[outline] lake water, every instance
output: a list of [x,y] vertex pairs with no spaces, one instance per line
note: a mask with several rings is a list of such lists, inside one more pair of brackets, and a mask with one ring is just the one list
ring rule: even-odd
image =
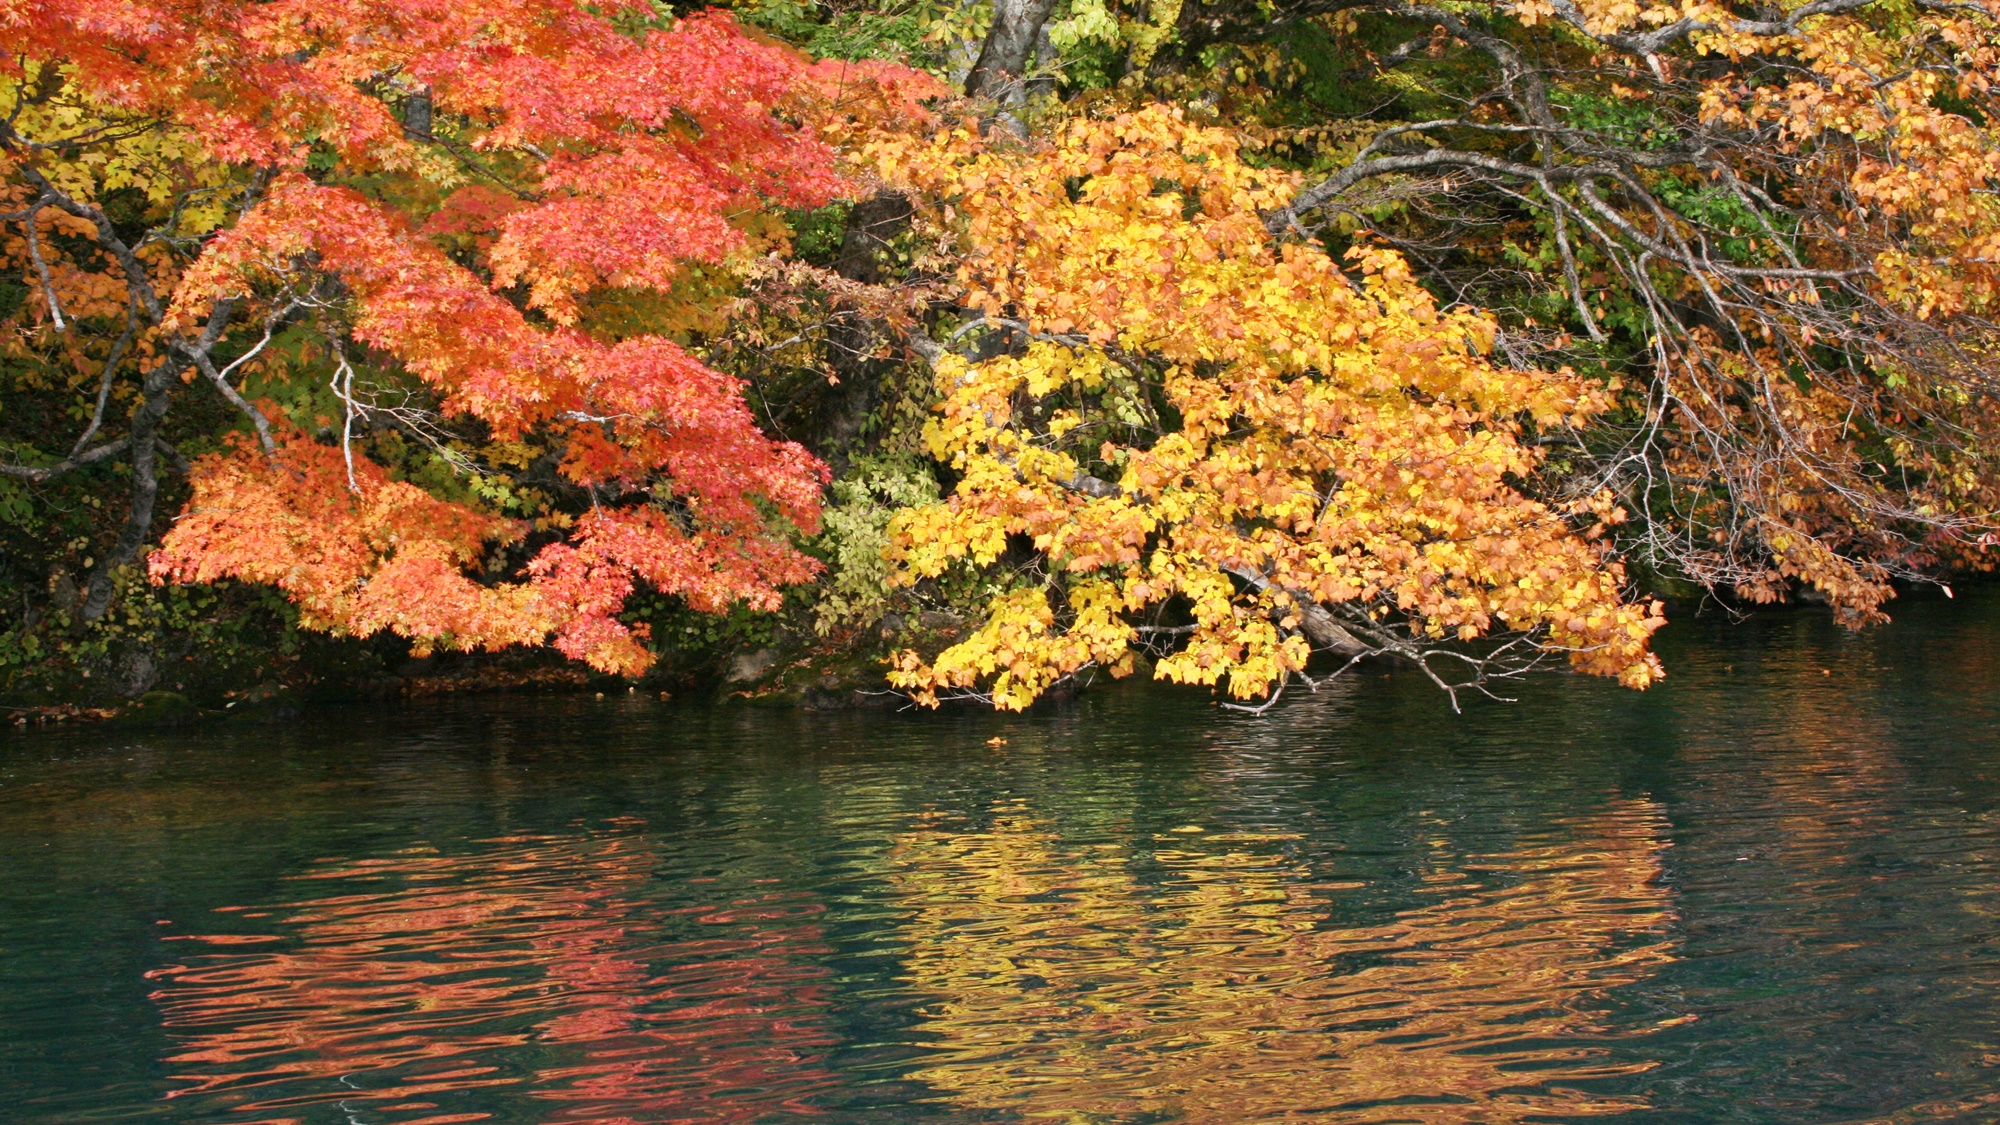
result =
[[1662,640],[1672,678],[1646,695],[1554,673],[1522,686],[1520,702],[1452,713],[1418,676],[1373,670],[1255,717],[1219,712],[1202,692],[1126,683],[1025,718],[978,713],[837,715],[705,709],[632,697],[507,699],[313,714],[295,725],[138,734],[91,728],[0,739],[0,1122],[55,1125],[105,1121],[252,1123],[1058,1122],[1907,1122],[2000,1120],[2000,589],[1901,604],[1895,626],[1850,636],[1811,610],[1674,625]]

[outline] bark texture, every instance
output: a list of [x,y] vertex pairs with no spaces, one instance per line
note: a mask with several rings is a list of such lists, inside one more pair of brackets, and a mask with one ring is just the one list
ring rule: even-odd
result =
[[995,0],[992,23],[980,54],[967,78],[967,95],[1004,101],[1017,99],[1023,89],[1021,82],[1034,58],[1041,31],[1051,12],[1054,0]]

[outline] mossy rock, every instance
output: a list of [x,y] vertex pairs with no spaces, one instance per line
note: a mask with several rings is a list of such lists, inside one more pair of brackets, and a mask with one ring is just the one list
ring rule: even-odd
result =
[[762,679],[746,684],[739,681],[722,685],[721,696],[724,701],[779,708],[803,708],[807,710],[841,710],[900,705],[904,699],[888,691],[885,656],[875,651],[835,650],[766,661]]
[[114,726],[133,728],[168,728],[185,726],[201,721],[202,713],[191,701],[179,693],[168,691],[151,691],[120,709],[110,722]]

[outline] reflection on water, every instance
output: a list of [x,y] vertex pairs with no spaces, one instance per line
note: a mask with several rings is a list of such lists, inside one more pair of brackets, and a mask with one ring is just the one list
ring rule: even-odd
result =
[[1423,858],[1421,904],[1380,925],[1345,927],[1328,923],[1326,897],[1354,887],[1314,885],[1312,872],[1282,850],[1286,837],[1185,832],[1153,849],[1144,875],[1123,844],[1071,852],[1023,806],[1006,807],[975,832],[934,824],[899,841],[895,882],[913,912],[908,980],[931,997],[921,1028],[935,1043],[918,1076],[969,1106],[1079,1121],[1160,1112],[1188,1122],[1235,1122],[1327,1114],[1357,1122],[1509,1122],[1613,1114],[1644,1105],[1641,1099],[1590,1093],[1574,1083],[1636,1073],[1647,1064],[1611,1061],[1585,1037],[1606,1032],[1595,1006],[1605,989],[1634,981],[1671,956],[1662,932],[1670,911],[1658,882],[1658,810],[1632,802],[1570,826],[1564,843],[1475,858],[1449,854],[1432,840]]
[[1451,715],[1413,678],[1351,680],[1254,718],[1218,714],[1200,695],[1124,685],[1030,716],[823,716],[663,707],[646,700],[488,700],[263,728],[139,736],[88,730],[0,743],[0,1120],[27,1125],[392,1125],[725,1122],[927,1125],[1220,1123],[1790,1125],[2000,1121],[2000,587],[1954,604],[1906,607],[1896,627],[1856,638],[1800,613],[1668,641],[1671,681],[1644,696],[1561,675],[1523,683],[1521,702]]
[[[1425,840],[1415,904],[1372,926],[1331,921],[1328,905],[1361,884],[1319,883],[1296,853],[1297,835],[1210,833],[1190,825],[1141,841],[1071,847],[1023,802],[1011,801],[976,826],[929,814],[890,845],[885,882],[902,907],[903,979],[919,1002],[907,1077],[965,1108],[1033,1119],[1235,1122],[1328,1113],[1350,1122],[1506,1122],[1602,1116],[1645,1106],[1642,1097],[1590,1092],[1584,1082],[1636,1074],[1651,1064],[1610,1058],[1598,1039],[1649,1032],[1605,1026],[1601,997],[1672,957],[1658,857],[1663,817],[1647,802],[1624,802],[1562,826],[1559,841],[1492,855],[1457,855],[1443,838]],[[229,927],[172,936],[183,958],[147,974],[170,1041],[171,1099],[199,1098],[262,1122],[303,1122],[330,1105],[351,1121],[421,1124],[486,1118],[438,1111],[486,1092],[558,1102],[539,1119],[617,1125],[661,1121],[746,1121],[814,1111],[814,1097],[838,1085],[829,1067],[820,903],[777,889],[698,906],[649,909],[647,879],[661,859],[629,825],[608,833],[494,838],[454,855],[423,847],[372,859],[319,862],[287,881],[298,896],[280,904],[217,907]]]
[[660,918],[628,897],[654,860],[628,834],[601,838],[506,838],[488,841],[475,853],[447,856],[427,850],[376,859],[321,864],[298,880],[343,891],[253,911],[222,907],[222,913],[269,918],[266,934],[235,931],[190,935],[186,960],[147,974],[175,1047],[168,1059],[180,1084],[168,1097],[203,1096],[271,1122],[309,1121],[313,1105],[334,1104],[351,1120],[417,1122],[476,1119],[435,1114],[441,1096],[504,1086],[559,1103],[544,1118],[612,1125],[643,1121],[750,1121],[774,1110],[795,1109],[833,1079],[816,1057],[829,1038],[813,1019],[822,1004],[824,970],[801,958],[824,952],[814,921],[821,908],[791,892],[770,892],[687,912],[702,938],[665,940]]

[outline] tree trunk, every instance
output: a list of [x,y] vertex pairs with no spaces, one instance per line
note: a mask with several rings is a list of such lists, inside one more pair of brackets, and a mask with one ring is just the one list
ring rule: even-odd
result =
[[144,379],[142,400],[133,415],[130,445],[133,476],[131,505],[126,522],[110,551],[91,574],[82,609],[83,621],[93,622],[101,618],[109,608],[115,571],[135,561],[150,537],[158,493],[158,428],[168,409],[173,388],[188,365],[184,356],[172,355],[157,365]]
[[995,0],[992,23],[981,52],[968,77],[966,91],[968,95],[1003,101],[1018,100],[1023,91],[1020,83],[1034,57],[1041,31],[1051,12],[1054,0]]
[[434,107],[431,89],[426,85],[407,95],[403,104],[405,134],[415,140],[427,141],[431,139]]
[[197,356],[205,357],[221,338],[233,314],[235,298],[225,298],[215,302],[201,336],[190,344],[184,340],[171,342],[166,357],[143,379],[141,401],[132,418],[130,445],[133,470],[132,504],[126,522],[113,546],[91,575],[82,610],[83,621],[95,622],[109,609],[115,571],[136,561],[148,541],[155,515],[159,483],[157,460],[162,452],[158,428],[168,411],[173,391]]
[[[882,401],[885,381],[897,365],[874,357],[889,336],[884,323],[851,310],[837,313],[829,326],[830,359],[838,382],[816,393],[808,447],[834,470],[836,476],[846,473],[854,458],[875,444],[863,434],[870,416]],[[908,228],[915,214],[910,201],[900,194],[884,192],[855,204],[850,210],[844,240],[832,267],[839,276],[869,285],[893,284],[897,274],[889,241]]]
[[915,213],[912,204],[901,194],[885,191],[853,205],[849,213],[841,247],[833,264],[834,271],[844,277],[867,284],[881,284],[889,279],[888,242],[908,228]]

